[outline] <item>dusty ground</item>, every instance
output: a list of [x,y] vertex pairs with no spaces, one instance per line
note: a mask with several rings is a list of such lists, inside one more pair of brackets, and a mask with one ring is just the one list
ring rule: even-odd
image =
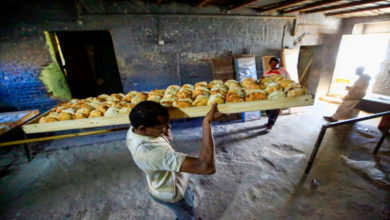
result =
[[[315,106],[295,109],[293,114],[281,116],[271,133],[262,136],[260,126],[266,122],[266,118],[244,123],[214,124],[217,158],[217,173],[211,176],[191,175],[191,185],[196,195],[197,210],[204,219],[385,219],[390,217],[390,187],[377,183],[344,165],[340,159],[340,155],[345,155],[354,160],[363,160],[376,161],[378,168],[390,178],[390,147],[389,140],[385,141],[380,153],[375,158],[371,153],[379,137],[377,130],[366,123],[340,127],[329,130],[324,140],[318,157],[311,172],[307,177],[303,176],[303,172],[321,126],[324,122],[320,116],[334,112],[335,106],[317,102]],[[109,134],[48,142],[37,145],[31,145],[36,154],[33,160],[27,164],[21,147],[7,153],[2,152],[0,163],[2,169],[0,181],[0,219],[173,219],[174,217],[168,209],[155,203],[148,197],[146,182],[143,174],[134,164],[124,142],[125,131]],[[177,123],[173,125],[174,147],[178,150],[195,156],[199,151],[201,134],[200,121],[190,123]],[[310,182],[315,177],[321,184],[315,188],[311,187]],[[370,129],[361,133],[362,127]]]

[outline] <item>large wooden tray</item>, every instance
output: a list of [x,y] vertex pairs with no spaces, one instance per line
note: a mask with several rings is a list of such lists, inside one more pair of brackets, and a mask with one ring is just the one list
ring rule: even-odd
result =
[[[118,125],[128,125],[130,122],[127,115],[122,115],[111,117],[90,118],[46,123],[38,123],[40,117],[44,116],[49,113],[44,113],[39,117],[22,126],[22,128],[26,134],[69,130],[74,129],[91,128]],[[225,113],[236,113],[253,111],[275,109],[314,105],[314,99],[313,95],[304,95],[306,96],[291,97],[274,100],[263,100],[257,101],[236,103],[222,104],[218,105],[218,111]],[[208,106],[197,107],[176,109],[169,110],[171,119],[189,118],[205,116],[211,107]]]

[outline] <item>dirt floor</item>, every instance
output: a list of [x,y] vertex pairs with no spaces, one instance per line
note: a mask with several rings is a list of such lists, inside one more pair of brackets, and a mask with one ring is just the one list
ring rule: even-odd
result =
[[[337,106],[318,101],[315,106],[293,109],[293,114],[280,116],[273,130],[267,134],[262,133],[262,126],[266,121],[266,117],[256,121],[215,124],[213,127],[216,145],[217,173],[210,176],[192,175],[190,185],[195,193],[197,211],[203,219],[390,219],[390,186],[382,181],[373,181],[363,174],[349,167],[341,160],[340,154],[354,160],[374,161],[378,169],[386,174],[386,181],[390,181],[390,142],[386,139],[377,157],[371,153],[381,135],[375,127],[379,120],[329,129],[321,146],[320,152],[309,176],[302,175],[322,124],[326,123],[321,116],[331,114]],[[30,145],[36,155],[31,162],[27,163],[21,146],[7,151],[3,150],[0,159],[1,172],[0,183],[0,219],[174,219],[173,214],[166,208],[154,202],[149,196],[144,174],[134,164],[124,141],[126,130],[113,133],[95,136],[66,139]],[[173,123],[174,149],[196,156],[199,151],[201,136],[200,120],[190,122]],[[310,186],[312,179],[318,180],[319,185],[315,187]]]

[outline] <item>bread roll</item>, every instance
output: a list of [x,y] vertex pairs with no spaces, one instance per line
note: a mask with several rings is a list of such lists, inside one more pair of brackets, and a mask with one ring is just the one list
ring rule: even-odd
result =
[[137,104],[141,102],[146,101],[148,97],[147,93],[141,92],[140,92],[136,94],[132,99],[131,103],[136,105]]
[[256,81],[252,78],[246,78],[241,81],[241,86],[245,88],[249,85],[256,84]]
[[268,95],[268,99],[276,99],[285,98],[286,96],[286,95],[283,91],[277,90],[272,93]]
[[89,105],[95,108],[99,105],[103,103],[97,100],[95,100],[91,102],[90,101]]
[[178,99],[184,99],[191,98],[192,96],[192,90],[184,88],[181,88],[177,94]]
[[223,81],[221,80],[214,80],[210,82],[209,85],[210,88],[213,88],[214,86],[219,84],[220,86],[222,84],[223,86]]
[[173,94],[173,95],[177,94],[178,90],[179,92],[180,86],[176,85],[172,85],[168,87],[165,91],[165,92],[164,96],[168,94]]
[[47,116],[46,118],[46,116],[42,116],[39,120],[39,123],[46,123]]
[[89,116],[89,118],[93,118],[100,117],[104,116],[104,113],[98,110],[95,110],[91,111],[91,112]]
[[149,92],[149,96],[162,96],[160,97],[164,96],[165,90],[163,89],[156,89],[154,90],[153,90]]
[[104,114],[105,117],[115,116],[119,114],[119,109],[114,107],[110,107]]
[[207,95],[198,95],[193,103],[193,106],[197,107],[200,106],[206,106],[209,99],[209,96]]
[[165,97],[161,99],[160,104],[164,106],[165,107],[172,107],[173,103],[176,101],[177,97],[173,96],[169,97]]
[[87,116],[81,113],[77,112],[74,114],[73,115],[73,119],[78,119],[89,118]]
[[260,82],[262,84],[267,84],[273,82],[271,79],[267,77],[263,77]]
[[223,95],[224,96],[226,95],[227,91],[224,89],[216,87],[215,87],[211,89],[210,94],[210,95],[219,94]]
[[206,96],[210,94],[210,90],[207,87],[203,86],[196,86],[198,87],[194,87],[196,88],[194,89],[192,97],[195,98],[200,95],[204,95]]
[[305,95],[307,94],[307,90],[305,88],[301,87],[299,88],[293,88],[287,91],[287,97],[293,97]]
[[220,94],[213,94],[215,95],[211,95],[208,101],[207,105],[211,105],[215,103],[220,104],[224,104],[225,102],[224,96]]
[[185,84],[180,88],[182,89],[186,89],[193,90],[194,88],[195,87],[191,84]]
[[110,96],[109,96],[106,94],[102,94],[98,96],[98,100],[102,102],[102,101],[106,101]]
[[55,122],[58,121],[56,118],[52,117],[47,117],[45,121],[45,123]]
[[121,107],[124,108],[124,107],[132,109],[133,107],[134,109],[135,104],[129,103],[123,102],[125,103],[121,103]]
[[92,109],[95,108],[89,104],[85,103],[81,104],[80,103],[77,107],[81,109],[81,108],[85,108]]
[[202,82],[197,82],[194,86],[195,88],[199,86],[202,86],[208,88],[208,83],[205,81],[200,81]]
[[59,112],[58,119],[59,121],[72,120],[73,118],[72,114],[67,112],[61,112],[60,114]]
[[75,114],[78,113],[82,114],[88,117],[91,111],[91,109],[87,108],[80,108],[82,109],[78,109]]
[[279,84],[272,82],[273,83],[269,83],[266,88],[265,91],[269,94],[273,93],[273,92],[278,90],[282,90],[282,88]]
[[110,106],[106,104],[101,104],[97,106],[96,109],[97,110],[98,110],[104,113],[110,108]]
[[162,97],[157,95],[152,95],[150,96],[149,96],[147,100],[149,101],[153,101],[159,103],[160,103],[161,99],[162,99]]
[[172,106],[178,108],[182,108],[193,107],[192,103],[193,101],[192,99],[188,98],[184,99],[179,99],[174,102]]
[[255,90],[249,90],[246,92],[245,101],[251,101],[260,100],[264,100],[268,98],[267,95],[267,93],[263,90],[257,89]]
[[280,76],[282,75],[278,75],[272,74],[274,75],[269,76],[270,79],[274,81],[276,81],[284,77]]
[[50,112],[48,115],[48,117],[58,118],[59,113],[55,112]]
[[62,113],[62,112],[66,113],[73,114],[75,113],[77,109],[75,108],[66,108],[68,109],[64,109],[60,112]]
[[232,93],[228,93],[226,96],[226,103],[234,103],[243,102],[245,101],[244,98],[236,93],[237,94]]
[[132,96],[128,94],[127,95],[123,97],[121,101],[130,102],[131,102]]
[[121,115],[129,115],[132,109],[133,108],[123,107],[119,110],[118,114]]
[[238,81],[234,80],[229,80],[227,81],[223,84],[229,88],[229,89],[232,88],[236,87],[240,87],[240,83]]

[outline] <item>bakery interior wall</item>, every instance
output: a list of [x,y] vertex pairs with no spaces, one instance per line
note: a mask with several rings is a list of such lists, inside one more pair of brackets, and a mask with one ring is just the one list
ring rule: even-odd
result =
[[[222,10],[216,7],[194,8],[188,5],[176,3],[156,5],[139,1],[100,1],[96,0],[78,1],[83,15],[80,16],[73,1],[48,1],[40,0],[27,4],[20,0],[7,0],[1,2],[1,16],[0,55],[1,111],[37,108],[44,110],[54,105],[59,101],[49,96],[45,87],[38,77],[43,69],[53,62],[46,46],[44,31],[94,31],[101,30],[110,31],[124,93],[133,90],[150,90],[156,88],[164,88],[170,84],[191,83],[198,81],[212,79],[212,71],[208,59],[226,57],[230,54],[240,54],[247,50],[256,55],[257,72],[262,75],[261,57],[265,55],[280,55],[280,49],[331,43],[337,44],[340,20],[332,17],[327,18],[320,14],[297,16],[296,27],[293,19],[250,17],[213,16],[209,17],[193,16],[153,16],[135,15],[130,13],[179,13],[202,14],[221,14]],[[330,71],[333,67],[328,65],[326,59],[331,53],[328,46],[320,46],[314,54],[308,87],[314,94],[322,74]],[[244,11],[240,15],[254,15],[252,11]],[[164,40],[164,45],[157,44],[159,39]]]

